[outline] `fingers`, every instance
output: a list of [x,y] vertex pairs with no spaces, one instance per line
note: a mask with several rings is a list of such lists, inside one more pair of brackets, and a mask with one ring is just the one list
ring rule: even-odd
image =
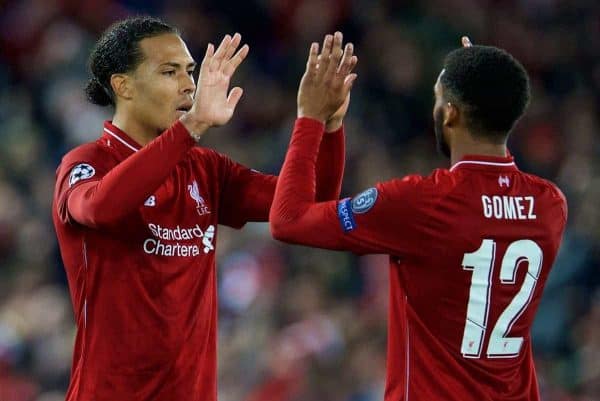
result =
[[224,59],[224,60],[228,60],[232,57],[235,52],[235,51],[241,42],[241,36],[239,33],[235,33],[230,42],[228,47],[225,52]]
[[213,56],[209,65],[211,71],[217,70],[220,66],[224,58],[226,53],[227,53],[232,40],[232,37],[227,33],[222,40],[219,46],[216,50]]
[[323,45],[321,53],[318,58],[318,75],[320,78],[324,76],[330,63],[330,57],[332,49],[333,43],[333,35],[326,35],[324,39]]
[[201,63],[201,69],[208,65],[212,59],[212,58],[214,54],[214,45],[211,43],[209,43],[206,50],[205,55]]
[[232,57],[236,51],[241,42],[241,36],[239,33],[235,33],[230,42],[226,50],[225,51],[223,58],[220,63],[228,62]]
[[245,59],[249,52],[249,46],[246,44],[240,48],[236,54],[224,65],[223,71],[225,75],[230,76],[234,73],[243,60]]
[[341,32],[335,32],[333,39],[332,51],[329,58],[330,62],[328,63],[324,78],[328,80],[332,79],[338,68],[340,64],[343,54],[342,48],[343,36]]
[[241,35],[236,32],[233,36],[225,35],[220,44],[212,56],[209,65],[211,71],[215,71],[221,69],[229,71],[229,74],[232,74],[248,53],[249,47],[246,45],[243,47],[233,56],[241,42]]
[[468,36],[462,36],[461,41],[463,47],[471,47],[473,46]]
[[357,61],[357,57],[353,55],[354,48],[352,43],[347,43],[345,47],[343,56],[339,66],[337,70],[337,74],[342,75],[340,76],[346,77],[353,69],[356,65]]
[[309,54],[306,67],[306,73],[308,76],[312,76],[316,75],[317,71],[318,61],[318,53],[319,47],[318,43],[314,42],[310,45]]

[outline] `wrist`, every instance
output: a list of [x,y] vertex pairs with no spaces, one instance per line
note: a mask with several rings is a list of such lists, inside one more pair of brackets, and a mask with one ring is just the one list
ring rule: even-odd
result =
[[321,116],[317,113],[309,111],[306,111],[302,109],[298,109],[297,114],[297,118],[309,118],[320,122],[324,125],[328,117]]
[[185,126],[189,133],[195,140],[199,140],[202,136],[210,127],[209,123],[201,122],[197,121],[190,116],[188,112],[179,119],[181,123]]

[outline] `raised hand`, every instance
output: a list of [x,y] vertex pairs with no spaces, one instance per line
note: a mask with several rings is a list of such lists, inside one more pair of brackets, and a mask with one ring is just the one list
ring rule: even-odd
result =
[[316,42],[311,45],[305,73],[302,78],[298,92],[298,117],[310,117],[325,122],[336,115],[343,117],[348,106],[343,107],[345,102],[349,99],[349,94],[357,75],[352,72],[357,62],[357,57],[353,55],[353,43],[348,43],[342,51],[343,36],[339,31],[332,35],[326,35],[320,56],[318,52],[320,48]]
[[231,78],[237,68],[248,54],[249,48],[246,44],[238,50],[241,40],[241,35],[237,32],[233,37],[226,35],[215,52],[213,44],[209,44],[200,68],[193,106],[188,113],[181,117],[181,121],[196,139],[202,135],[206,129],[212,126],[219,126],[228,122],[232,116],[236,106],[244,91],[239,87],[235,87],[228,92]]

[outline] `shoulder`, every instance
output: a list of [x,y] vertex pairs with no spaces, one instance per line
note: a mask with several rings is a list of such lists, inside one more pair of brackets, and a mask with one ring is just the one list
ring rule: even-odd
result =
[[64,155],[61,161],[61,166],[68,166],[73,164],[86,162],[89,163],[98,163],[102,165],[107,164],[116,159],[113,155],[111,149],[106,146],[99,141],[95,141],[77,146]]
[[563,193],[554,182],[532,174],[524,173],[525,176],[530,180],[545,188],[548,191],[555,197],[567,201]]
[[456,185],[456,178],[446,169],[435,169],[430,175],[426,176],[415,174],[408,175],[378,184],[378,188],[389,193],[404,194],[408,192],[420,195],[420,196],[428,194],[432,195],[441,196],[451,190]]
[[538,193],[545,196],[552,202],[554,202],[560,206],[566,216],[567,212],[567,201],[566,197],[556,184],[551,181],[538,176],[533,174],[526,173],[522,173],[524,179],[528,181],[529,185],[538,188]]

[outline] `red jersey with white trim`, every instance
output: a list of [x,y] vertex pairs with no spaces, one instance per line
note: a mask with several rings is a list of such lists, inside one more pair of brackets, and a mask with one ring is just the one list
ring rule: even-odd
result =
[[[65,155],[58,169],[53,208],[53,219],[69,284],[77,326],[71,381],[67,395],[67,401],[129,401],[216,400],[217,299],[216,291],[215,247],[218,223],[239,228],[249,221],[267,221],[277,177],[259,173],[234,162],[212,150],[197,146],[180,121],[142,148],[118,128],[107,122],[103,134],[97,141],[80,146]],[[341,129],[322,140],[320,162],[319,199],[337,199],[341,184],[344,148],[343,133]]]
[[547,278],[559,248],[567,218],[567,207],[565,197],[552,183],[519,170],[511,157],[468,156],[449,169],[437,169],[428,177],[414,175],[377,184],[351,199],[314,203],[311,189],[314,175],[305,175],[314,165],[317,147],[323,131],[321,123],[308,119],[299,119],[296,124],[286,159],[279,178],[270,219],[273,236],[288,242],[359,253],[385,253],[390,255],[390,304],[388,337],[386,401],[435,400],[457,401],[540,400],[532,353],[530,329]]

